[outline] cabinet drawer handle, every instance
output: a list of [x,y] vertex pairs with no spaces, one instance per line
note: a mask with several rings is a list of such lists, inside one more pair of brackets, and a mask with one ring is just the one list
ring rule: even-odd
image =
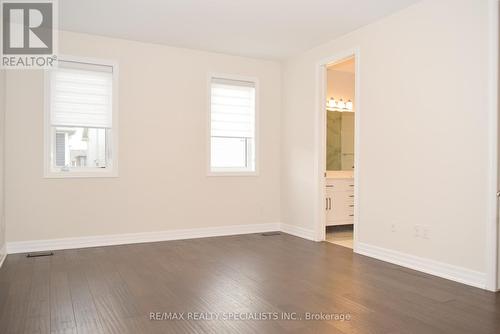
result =
[[327,188],[331,188],[335,186],[332,185],[326,185]]
[[352,184],[348,186],[353,187],[355,186]]
[[352,217],[355,215],[353,214],[348,215],[351,217]]
[[329,198],[329,208],[331,211],[332,208],[332,204],[331,206],[332,201],[331,203],[331,198]]
[[355,196],[353,195],[349,195],[350,198],[353,198]]
[[354,205],[349,205],[349,207],[354,207]]

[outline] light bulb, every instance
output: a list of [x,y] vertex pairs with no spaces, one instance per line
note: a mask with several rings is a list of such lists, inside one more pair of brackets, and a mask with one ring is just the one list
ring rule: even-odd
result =
[[337,104],[337,107],[340,109],[345,109],[346,106],[344,101],[341,99],[340,100]]
[[331,108],[335,108],[336,104],[336,103],[333,97],[329,99],[328,103],[328,107]]
[[346,104],[346,109],[352,111],[353,109],[353,103],[350,99]]

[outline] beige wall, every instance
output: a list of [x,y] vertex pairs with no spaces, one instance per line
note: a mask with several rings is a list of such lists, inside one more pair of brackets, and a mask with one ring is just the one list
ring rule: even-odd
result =
[[5,223],[5,217],[4,202],[5,198],[4,179],[4,169],[5,159],[4,157],[5,129],[5,71],[0,69],[0,263],[3,258],[5,254],[5,230],[6,232]]
[[[120,66],[119,93],[119,178],[55,179],[43,179],[43,98],[42,71],[10,71],[7,76],[7,107],[6,188],[8,195],[6,203],[7,241],[16,241],[169,230],[174,229],[280,222],[280,152],[281,68],[279,63],[114,39],[63,32],[60,37],[60,52],[64,54],[117,60]],[[260,175],[256,177],[207,177],[207,76],[209,72],[215,72],[258,77],[260,86]]]
[[332,69],[328,69],[327,74],[327,99],[334,97],[338,101],[341,97],[346,103],[349,99],[354,102],[354,96],[355,80],[354,73],[339,71]]
[[[488,2],[473,0],[426,0],[398,13],[288,60],[284,66],[284,107],[282,113],[282,222],[314,230],[316,197],[315,143],[316,67],[319,61],[349,49],[360,48],[360,103],[355,117],[360,117],[359,140],[359,195],[357,202],[359,209],[359,238],[360,242],[446,263],[481,272],[486,272],[485,255],[486,225],[488,217],[488,105],[488,69],[487,65],[488,45]],[[429,225],[429,239],[413,237],[415,224]],[[391,232],[391,224],[396,224],[397,232]]]

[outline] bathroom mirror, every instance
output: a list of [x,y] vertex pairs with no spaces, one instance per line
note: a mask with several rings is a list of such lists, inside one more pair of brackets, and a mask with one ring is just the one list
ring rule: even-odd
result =
[[326,170],[331,171],[348,171],[354,169],[354,126],[355,112],[345,112],[333,111],[327,110],[327,138]]

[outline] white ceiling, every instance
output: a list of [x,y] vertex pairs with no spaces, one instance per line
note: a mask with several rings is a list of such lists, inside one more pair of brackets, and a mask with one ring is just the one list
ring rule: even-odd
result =
[[301,52],[349,32],[419,1],[418,0],[250,0],[59,0],[61,30],[66,30],[188,48],[261,58],[281,59]]

